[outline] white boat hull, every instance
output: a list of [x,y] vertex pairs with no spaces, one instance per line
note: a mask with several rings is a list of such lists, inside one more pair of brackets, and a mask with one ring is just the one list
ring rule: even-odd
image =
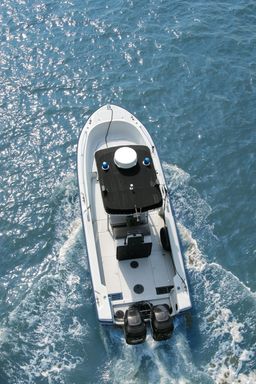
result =
[[[77,164],[82,216],[97,312],[99,321],[108,324],[113,323],[123,325],[124,320],[121,314],[126,312],[133,304],[144,302],[154,306],[164,304],[171,308],[171,316],[175,316],[185,310],[191,308],[191,304],[185,270],[175,223],[170,203],[168,198],[167,189],[162,169],[156,149],[150,135],[142,124],[129,112],[117,106],[109,105],[99,109],[90,117],[81,133],[78,145],[78,155]],[[111,215],[106,212],[103,202],[102,193],[95,156],[95,152],[106,148],[117,147],[128,147],[134,145],[147,146],[156,172],[160,190],[165,204],[159,209],[152,209],[146,213],[148,224],[150,228],[150,241],[152,245],[150,256],[135,260],[138,264],[137,268],[131,267],[131,260],[117,260],[116,251],[121,240],[114,234],[115,220],[119,220],[120,215]],[[160,229],[167,226],[172,253],[165,251],[160,239]]]

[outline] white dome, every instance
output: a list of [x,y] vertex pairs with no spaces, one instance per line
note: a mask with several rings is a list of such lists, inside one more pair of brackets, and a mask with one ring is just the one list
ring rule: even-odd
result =
[[120,168],[124,169],[128,169],[134,167],[137,163],[137,154],[135,150],[129,147],[121,147],[115,151],[114,157],[114,161],[116,165]]

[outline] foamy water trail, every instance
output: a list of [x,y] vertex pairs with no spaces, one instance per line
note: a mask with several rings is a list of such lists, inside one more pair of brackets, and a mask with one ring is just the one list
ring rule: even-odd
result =
[[[59,209],[55,218],[56,222],[55,239],[51,252],[40,263],[27,268],[11,271],[9,278],[15,277],[16,283],[13,288],[8,290],[7,302],[13,302],[13,298],[17,298],[17,303],[10,312],[5,326],[0,330],[0,342],[10,349],[9,357],[4,359],[4,369],[9,383],[21,384],[26,383],[34,384],[38,382],[53,384],[66,382],[67,373],[75,369],[83,360],[79,348],[90,330],[85,318],[81,318],[80,309],[86,302],[81,299],[87,289],[87,283],[84,279],[87,268],[85,257],[84,241],[78,203],[74,198],[74,193],[76,186],[75,177],[68,177],[56,189],[59,202]],[[19,367],[12,363],[16,357],[20,362]]]
[[[247,369],[255,363],[255,346],[252,342],[248,350],[248,338],[254,333],[255,325],[256,295],[232,273],[226,270],[216,262],[210,262],[200,250],[197,242],[193,235],[193,230],[197,234],[201,224],[202,235],[211,238],[213,242],[217,240],[207,222],[207,217],[211,210],[209,206],[202,200],[196,190],[189,186],[189,175],[175,166],[164,164],[164,168],[169,177],[170,188],[176,187],[177,195],[174,191],[174,209],[179,218],[178,228],[185,250],[184,255],[192,289],[192,299],[194,307],[195,319],[198,323],[199,329],[204,335],[205,342],[201,347],[206,350],[211,349],[205,371],[216,383],[255,383],[255,371],[246,374],[242,372],[246,365]],[[198,206],[195,210],[194,225],[190,225],[190,230],[183,223],[186,219],[186,213],[190,211],[189,206]],[[247,306],[247,313],[241,313],[237,308]],[[247,348],[243,348],[245,337],[247,341]]]
[[[213,352],[206,367],[209,375],[217,383],[251,383],[255,382],[255,372],[252,372],[248,375],[240,373],[245,363],[253,363],[255,356],[255,346],[252,345],[250,351],[243,347],[244,334],[249,331],[253,332],[255,311],[255,294],[250,291],[239,279],[230,272],[225,270],[218,263],[206,263],[201,253],[195,244],[195,240],[191,238],[191,246],[186,249],[185,256],[189,271],[193,273],[191,283],[198,281],[194,289],[197,296],[205,297],[201,304],[202,310],[199,309],[195,321],[198,321],[200,329],[206,340],[204,349],[212,349]],[[251,310],[244,318],[233,310],[233,304],[237,301],[237,303],[250,300],[252,306]],[[186,228],[179,226],[181,236],[187,240],[191,234]],[[196,301],[194,306],[198,307]]]
[[68,232],[67,239],[64,243],[59,250],[59,258],[60,262],[65,262],[68,252],[73,249],[75,245],[77,240],[78,234],[79,236],[82,229],[82,225],[81,218],[76,218],[71,224],[68,229]]
[[163,342],[157,342],[153,341],[149,328],[146,343],[136,346],[129,346],[125,343],[122,332],[108,330],[105,336],[105,340],[108,345],[108,350],[112,360],[105,369],[103,375],[106,383],[120,383],[121,381],[126,384],[157,383],[166,384],[173,383],[180,384],[191,383],[193,378],[193,383],[211,383],[210,377],[198,369],[193,363],[192,352],[187,338],[186,329],[186,323],[183,318],[177,318],[174,324],[175,328],[173,336],[169,341]]

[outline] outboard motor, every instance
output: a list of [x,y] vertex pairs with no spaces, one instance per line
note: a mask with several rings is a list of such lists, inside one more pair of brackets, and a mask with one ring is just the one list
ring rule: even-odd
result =
[[124,323],[124,328],[125,338],[127,343],[132,345],[141,343],[145,341],[146,335],[146,326],[144,322],[141,317],[141,315],[138,309],[134,308],[130,308],[125,312]]
[[172,320],[170,316],[168,308],[164,305],[157,305],[159,306],[155,306],[152,308],[151,317],[151,322],[154,340],[159,341],[168,339],[172,335],[173,329],[174,329]]

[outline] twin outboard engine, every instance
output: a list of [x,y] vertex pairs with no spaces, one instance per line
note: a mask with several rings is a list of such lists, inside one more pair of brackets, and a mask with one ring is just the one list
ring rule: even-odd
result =
[[[169,307],[166,305],[158,305],[151,307],[149,319],[150,318],[151,322],[152,334],[154,341],[160,341],[169,339],[171,336],[174,328],[171,316],[170,315]],[[144,342],[146,338],[146,325],[144,321],[144,317],[140,312],[139,308],[134,307],[130,307],[125,313],[124,320],[124,330],[125,338],[127,343],[132,345],[139,344]]]
[[154,340],[159,341],[168,339],[172,335],[173,329],[174,329],[172,320],[170,316],[168,308],[164,305],[153,306],[151,313],[151,319],[152,331]]
[[124,328],[125,338],[127,343],[132,345],[141,343],[145,341],[146,337],[146,325],[144,322],[138,309],[130,307],[127,311],[126,309],[124,320]]

